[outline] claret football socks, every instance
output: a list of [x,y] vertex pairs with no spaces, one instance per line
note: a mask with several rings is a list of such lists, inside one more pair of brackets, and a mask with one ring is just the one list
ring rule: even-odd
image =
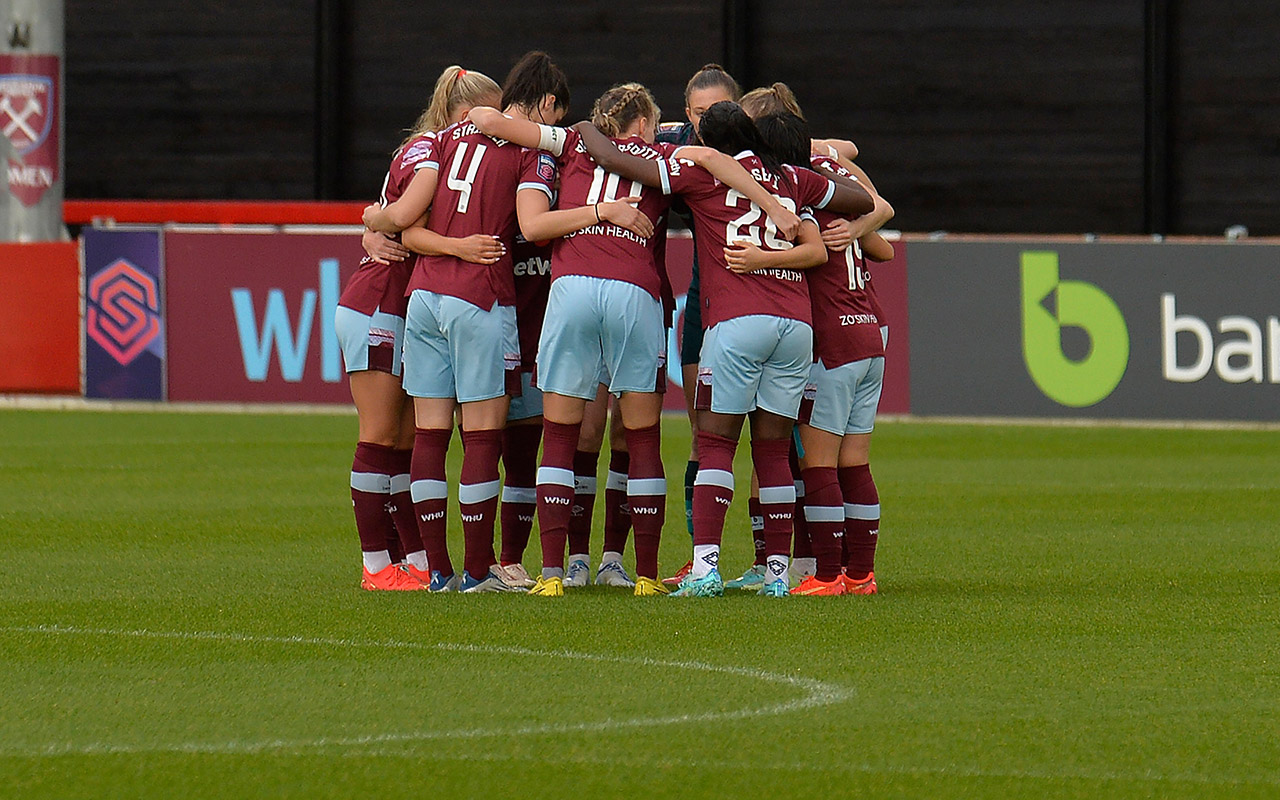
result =
[[622,450],[612,450],[604,494],[604,550],[606,555],[611,552],[620,553],[624,552],[631,526],[630,509],[627,497],[627,478],[630,462],[629,452]]
[[575,480],[573,462],[580,431],[581,424],[563,424],[544,419],[542,460],[537,471],[537,511],[541,542],[543,575],[550,569],[563,570],[569,523],[575,496]]
[[449,576],[455,574],[447,547],[447,507],[448,490],[445,465],[452,430],[417,428],[412,458],[410,491],[420,534],[431,570]]
[[661,458],[661,439],[659,423],[648,427],[624,430],[629,454],[627,489],[627,499],[633,531],[637,576],[658,579],[658,558],[660,539],[665,520],[667,485]]
[[503,455],[504,479],[500,506],[501,546],[500,563],[509,566],[522,562],[530,536],[536,509],[536,483],[537,455],[542,434],[542,425],[508,425],[503,431]]
[[846,566],[848,575],[861,579],[873,572],[880,522],[880,507],[878,494],[869,465],[839,468],[839,481],[842,489],[845,512],[845,540],[847,545],[848,559]]
[[568,550],[572,554],[584,554],[589,552],[594,506],[598,487],[597,470],[600,453],[578,450],[573,455],[574,493],[567,531]]
[[499,465],[502,447],[503,431],[499,429],[463,430],[461,436],[464,452],[458,491],[458,500],[464,538],[464,571],[482,578],[489,573],[489,567],[497,562],[494,546],[495,523],[500,492]]

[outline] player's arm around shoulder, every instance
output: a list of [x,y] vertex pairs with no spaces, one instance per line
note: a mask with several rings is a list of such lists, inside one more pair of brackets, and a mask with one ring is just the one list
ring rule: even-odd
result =
[[803,270],[818,266],[828,261],[827,250],[817,225],[811,218],[804,217],[793,247],[783,250],[765,250],[750,242],[733,242],[724,248],[726,262],[730,270],[741,274],[770,269],[782,269]]
[[703,146],[683,146],[676,151],[676,157],[691,161],[707,171],[724,184],[737,191],[759,207],[768,215],[784,238],[790,240],[795,238],[799,230],[801,220],[792,210],[787,208],[763,186],[734,158],[715,149]]
[[567,135],[566,129],[553,126],[545,125],[509,116],[492,107],[476,106],[468,114],[468,119],[479,131],[492,138],[502,139],[524,147],[546,150],[557,156],[562,154]]
[[841,161],[842,166],[847,166],[844,162],[852,162],[859,156],[859,150],[854,142],[842,139],[812,139],[811,144],[811,152],[816,155],[825,155]]
[[580,122],[571,128],[579,135],[588,153],[598,166],[623,178],[636,181],[653,188],[663,188],[661,162],[630,155],[622,152],[613,141],[589,122]]

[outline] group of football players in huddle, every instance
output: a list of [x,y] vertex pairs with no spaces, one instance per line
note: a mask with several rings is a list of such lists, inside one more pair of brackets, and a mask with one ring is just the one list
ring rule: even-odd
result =
[[[545,53],[531,52],[514,66],[502,87],[480,73],[450,66],[439,78],[429,106],[393,157],[379,201],[364,212],[366,257],[343,291],[335,322],[360,422],[350,487],[363,557],[362,587],[372,590],[507,592],[553,597],[589,583],[630,587],[636,595],[718,596],[729,586],[768,596],[874,594],[880,500],[869,467],[870,437],[883,382],[887,328],[866,263],[893,258],[893,246],[876,233],[894,214],[857,163],[852,142],[813,139],[793,93],[781,82],[745,94],[722,68],[709,64],[690,78],[685,93],[686,123],[663,124],[652,94],[640,83],[618,84],[596,99],[589,122],[560,127],[569,107],[568,80]],[[687,219],[696,252],[681,325],[681,367],[693,442],[684,484],[691,558],[674,576],[659,578],[658,551],[668,503],[660,435],[669,333],[677,307],[665,264],[666,234],[672,213]],[[757,561],[728,583],[718,569],[721,538],[735,486],[734,459],[744,421],[750,423],[751,489],[749,508]],[[464,542],[461,570],[449,558],[446,459],[456,419],[464,454],[456,491]],[[599,458],[607,432],[610,444],[602,556],[592,574],[590,544]],[[522,564],[535,519],[542,544],[542,572],[532,578]],[[635,549],[634,579],[621,561],[629,532]]]

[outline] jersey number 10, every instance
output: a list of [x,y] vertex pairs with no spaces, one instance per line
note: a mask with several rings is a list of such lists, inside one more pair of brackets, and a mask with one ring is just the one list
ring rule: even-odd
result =
[[[618,174],[608,173],[598,165],[594,170],[592,183],[588,192],[585,205],[594,205],[599,202],[614,202],[618,200],[618,190],[621,178]],[[640,197],[644,186],[636,181],[631,181],[630,193],[622,197]]]

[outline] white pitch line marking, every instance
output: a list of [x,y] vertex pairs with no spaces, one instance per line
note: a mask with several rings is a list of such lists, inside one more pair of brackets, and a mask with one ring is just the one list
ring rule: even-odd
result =
[[106,743],[56,744],[23,750],[0,748],[0,755],[30,757],[100,754],[108,755],[165,752],[229,754],[336,747],[349,747],[445,739],[470,739],[491,737],[609,731],[692,723],[732,721],[801,711],[841,703],[854,695],[850,688],[817,680],[742,667],[722,666],[693,661],[679,661],[502,646],[449,643],[425,643],[394,641],[364,641],[335,638],[283,637],[201,631],[183,632],[83,628],[53,625],[7,626],[0,629],[7,633],[24,633],[126,637],[167,640],[392,649],[557,658],[665,669],[677,669],[737,676],[787,686],[806,692],[801,698],[755,708],[649,717],[614,719],[577,723],[554,723],[498,728],[468,728],[445,731],[425,731],[289,740],[198,742],[146,745],[126,745]]
[[[833,759],[821,762],[799,761],[732,760],[716,758],[690,758],[672,757],[664,754],[651,758],[610,755],[609,764],[614,767],[721,770],[742,774],[775,771],[811,776],[824,773],[881,775],[938,776],[953,778],[992,778],[1049,781],[1079,780],[1146,783],[1180,783],[1217,786],[1280,786],[1280,779],[1270,776],[1245,777],[1188,773],[1159,773],[1152,771],[1126,773],[1106,770],[1092,771],[1085,769],[1006,770],[954,764],[933,766],[909,764],[876,764]],[[412,751],[371,748],[341,753],[340,757],[365,759],[371,757],[413,759],[418,766],[423,761],[538,762],[599,767],[600,756],[542,752],[525,754],[481,752],[449,753],[434,751],[427,753]]]

